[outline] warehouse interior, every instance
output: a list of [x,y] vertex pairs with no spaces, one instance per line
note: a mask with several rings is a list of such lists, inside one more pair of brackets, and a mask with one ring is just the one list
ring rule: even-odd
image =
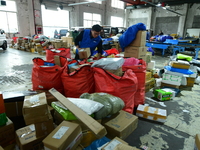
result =
[[[67,149],[78,150],[180,150],[200,150],[200,122],[199,118],[200,96],[200,63],[199,59],[200,41],[200,0],[194,0],[0,0],[0,19],[2,18],[0,25],[0,32],[3,31],[0,37],[0,150],[27,150],[31,149],[42,150],[63,150]],[[98,35],[109,30],[108,36],[102,38],[102,54],[100,60],[97,54],[93,56],[91,49],[87,51],[87,47],[80,47],[86,50],[83,56],[79,50],[79,60],[76,59],[77,49],[76,39],[81,32],[88,30],[93,31],[94,24],[99,24],[102,28]],[[72,98],[79,100],[86,99],[97,103],[85,106],[85,109],[80,107],[84,102],[79,105]],[[85,111],[86,107],[94,107],[98,102],[102,105],[100,109],[94,113],[90,114]],[[113,113],[107,113],[106,105],[116,106],[117,112]],[[100,111],[108,114],[103,117],[97,117]],[[105,94],[111,95],[110,100],[104,99]],[[6,49],[3,42],[1,47],[1,41],[8,43]],[[66,31],[65,35],[61,35],[61,31]],[[68,54],[60,55],[61,51]],[[102,100],[95,100],[95,93],[97,98]],[[125,63],[131,63],[125,67]],[[118,69],[112,69],[114,65]],[[48,73],[48,67],[52,69]],[[44,88],[47,84],[49,88]]]

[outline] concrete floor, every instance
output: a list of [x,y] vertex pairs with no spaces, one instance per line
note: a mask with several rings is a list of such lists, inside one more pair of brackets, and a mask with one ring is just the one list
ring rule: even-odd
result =
[[[200,86],[195,84],[193,88],[187,88],[181,91],[181,93],[174,100],[161,103],[154,101],[146,100],[146,103],[153,107],[159,107],[157,108],[167,109],[167,115],[168,113],[167,121],[163,124],[155,122],[142,119],[139,119],[138,127],[126,140],[130,145],[135,146],[145,145],[151,148],[151,150],[192,150],[194,147],[194,137],[196,133],[200,133],[200,116],[199,112],[200,104]],[[32,59],[35,57],[40,57],[45,59],[45,56],[40,55],[13,49],[9,49],[5,51],[0,49],[0,91],[26,91],[31,88],[31,81]],[[156,67],[163,68],[164,64],[168,59],[167,57],[155,56],[153,58],[156,62]],[[147,97],[152,97],[153,95],[151,91],[146,94]]]

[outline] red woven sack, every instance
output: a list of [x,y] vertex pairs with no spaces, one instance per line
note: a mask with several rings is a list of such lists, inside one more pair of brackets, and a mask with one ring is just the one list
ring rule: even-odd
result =
[[134,104],[136,108],[139,104],[144,104],[145,100],[145,86],[146,70],[146,62],[144,60],[140,59],[139,65],[129,66],[122,66],[122,70],[125,71],[129,69],[131,69],[135,74],[137,78],[138,82],[138,88],[136,93],[135,94]]
[[104,70],[100,68],[94,68],[95,89],[95,92],[102,92],[107,93],[120,98],[124,101],[125,105],[126,106],[122,109],[132,114],[133,113],[135,92],[136,92],[138,83],[136,75],[130,69],[126,71],[122,77],[117,76]]
[[46,52],[46,60],[48,61],[52,61],[53,60],[55,55],[62,56],[67,58],[71,58],[70,48],[58,48],[60,49],[56,49],[60,51],[60,53],[54,52],[50,50],[52,49],[47,49]]
[[[32,77],[32,86],[33,90],[48,90],[52,88],[54,88],[59,91],[59,92],[63,94],[64,92],[62,83],[61,79],[61,75],[63,71],[63,69],[67,66],[65,66],[67,61],[66,58],[60,57],[61,65],[64,67],[57,66],[59,65],[43,67],[45,62],[49,62],[44,60],[40,58],[34,58],[33,60]],[[50,63],[54,63],[54,61],[50,61]]]
[[92,69],[90,65],[85,65],[87,66],[83,66],[75,71],[71,73],[68,73],[68,68],[66,67],[63,72],[61,78],[62,76],[62,81],[63,83],[65,96],[68,97],[79,98],[81,94],[86,93],[94,93],[94,76],[93,67]]

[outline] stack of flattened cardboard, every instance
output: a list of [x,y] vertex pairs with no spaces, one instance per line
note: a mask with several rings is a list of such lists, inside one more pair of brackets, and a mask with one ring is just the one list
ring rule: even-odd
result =
[[147,60],[146,59],[147,48],[145,47],[146,41],[146,31],[138,31],[136,36],[134,40],[128,45],[130,46],[125,47],[124,57],[129,57],[142,58],[143,60]]

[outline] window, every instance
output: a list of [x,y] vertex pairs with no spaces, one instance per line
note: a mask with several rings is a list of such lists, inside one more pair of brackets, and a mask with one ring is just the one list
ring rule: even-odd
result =
[[99,14],[92,13],[88,13],[84,12],[83,16],[84,20],[83,25],[84,23],[84,27],[90,27],[94,25],[95,24],[101,24],[101,15]]
[[17,4],[13,1],[6,1],[6,6],[1,6],[0,9],[0,17],[1,19],[0,28],[4,30],[5,32],[10,33],[14,33],[18,32],[17,14],[16,5]]
[[123,27],[123,18],[119,17],[111,16],[111,26],[114,27]]
[[111,6],[116,8],[123,9],[124,9],[124,2],[117,0],[112,0],[111,2]]
[[[42,12],[43,29],[44,33],[43,34],[50,37],[54,37],[54,33],[56,29],[58,32],[62,29],[69,29],[69,11],[61,10],[57,11],[45,9],[45,6],[43,5],[41,6]],[[52,17],[49,17],[50,16]]]

